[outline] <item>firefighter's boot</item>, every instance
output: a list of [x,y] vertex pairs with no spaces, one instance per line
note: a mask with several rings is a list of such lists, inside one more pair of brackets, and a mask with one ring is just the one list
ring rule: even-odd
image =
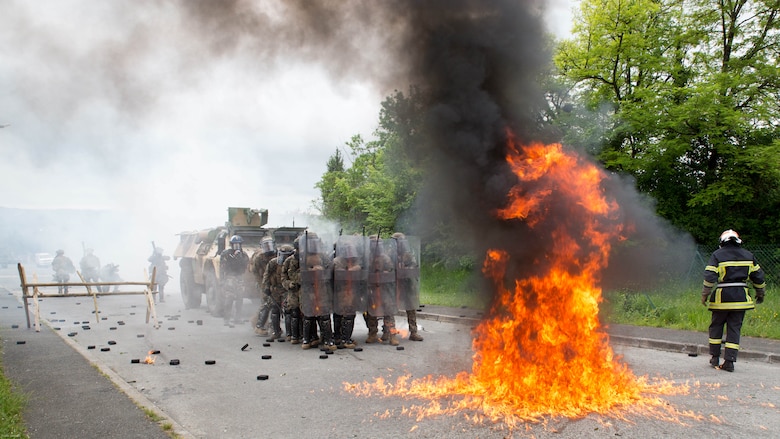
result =
[[414,341],[423,341],[423,337],[418,334],[417,316],[415,310],[407,310],[407,317],[410,333],[409,340]]
[[712,367],[717,368],[718,368],[720,363],[720,359],[719,356],[714,356],[714,354],[711,358],[709,363]]

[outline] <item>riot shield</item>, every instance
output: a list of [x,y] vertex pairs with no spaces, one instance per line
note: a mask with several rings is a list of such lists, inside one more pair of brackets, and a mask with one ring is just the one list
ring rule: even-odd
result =
[[372,236],[369,240],[368,306],[367,312],[376,317],[395,314],[397,309],[395,285],[396,281],[396,264],[397,254],[394,239],[376,239]]
[[341,315],[352,315],[367,310],[368,250],[368,239],[363,236],[340,236],[336,242],[335,251],[335,258],[333,262],[334,296],[334,313]]
[[396,284],[396,301],[399,310],[414,310],[419,308],[420,302],[420,242],[419,237],[413,236],[405,236],[401,234],[395,234],[394,238],[396,242],[397,255]]
[[328,254],[328,248],[314,232],[308,232],[303,234],[299,241],[300,267],[301,286],[300,291],[300,306],[304,316],[311,317],[331,314],[333,310],[332,264]]

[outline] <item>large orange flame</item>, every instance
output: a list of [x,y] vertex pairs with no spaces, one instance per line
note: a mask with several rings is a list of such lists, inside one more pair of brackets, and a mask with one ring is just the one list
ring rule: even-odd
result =
[[[419,417],[436,414],[470,413],[473,420],[503,421],[511,428],[521,421],[538,420],[547,416],[576,417],[595,412],[620,417],[633,411],[677,421],[681,413],[665,413],[672,409],[656,395],[688,392],[686,386],[675,387],[663,380],[650,384],[646,378],[638,378],[615,355],[597,316],[601,300],[600,273],[607,265],[612,243],[622,238],[618,204],[604,194],[601,182],[606,177],[602,170],[566,151],[558,144],[532,144],[519,148],[510,136],[508,162],[519,182],[509,193],[506,207],[495,212],[499,219],[524,221],[531,230],[542,225],[549,231],[549,247],[533,261],[511,261],[512,255],[504,249],[489,249],[483,265],[483,273],[493,284],[495,295],[488,317],[474,329],[472,373],[462,372],[453,378],[429,376],[415,381],[404,375],[393,385],[379,378],[375,383],[345,384],[345,390],[361,395],[379,394],[428,399],[428,405],[415,405],[411,411]],[[532,275],[506,283],[509,263],[529,265]],[[556,212],[556,218],[548,218],[552,211]]]

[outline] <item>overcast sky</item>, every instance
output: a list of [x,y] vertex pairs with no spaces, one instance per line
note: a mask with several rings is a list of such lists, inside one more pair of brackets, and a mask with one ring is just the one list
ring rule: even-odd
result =
[[[286,56],[289,48],[274,41],[273,33],[264,36],[268,48],[257,49],[259,42],[216,33],[191,16],[214,14],[203,10],[182,12],[178,2],[57,0],[0,0],[0,125],[7,125],[0,130],[0,184],[0,206],[16,208],[69,208],[118,209],[166,233],[215,226],[225,222],[227,206],[268,208],[271,225],[290,225],[291,218],[310,212],[319,192],[313,187],[323,174],[327,158],[357,133],[369,139],[377,124],[380,102],[393,88],[387,80],[374,81],[364,65],[359,76],[350,74],[349,57],[355,54],[361,64],[370,58],[343,49],[344,60],[336,67],[322,56]],[[546,23],[552,32],[563,35],[569,30],[574,0],[547,1]],[[270,16],[284,13],[271,1],[247,3],[237,0],[223,3],[235,7],[262,9]],[[258,26],[249,19],[242,26]]]

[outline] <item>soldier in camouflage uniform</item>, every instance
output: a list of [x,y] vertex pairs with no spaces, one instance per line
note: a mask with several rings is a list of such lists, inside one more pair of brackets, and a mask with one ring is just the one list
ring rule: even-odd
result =
[[99,258],[94,254],[94,250],[90,248],[87,248],[84,255],[80,261],[80,267],[82,276],[86,282],[97,282],[99,281],[101,265]]
[[[71,259],[66,256],[64,250],[56,250],[56,255],[52,261],[52,268],[54,272],[53,277],[55,282],[60,283],[66,283],[69,281],[70,275],[76,271]],[[60,285],[58,288],[58,294],[68,294],[68,285]]]
[[222,279],[223,307],[223,317],[225,325],[229,325],[231,315],[233,314],[233,306],[235,302],[234,322],[237,323],[240,319],[245,289],[243,276],[247,269],[249,262],[249,258],[242,248],[243,239],[238,235],[233,235],[230,239],[231,248],[225,249],[220,256],[220,274]]
[[[369,332],[366,343],[382,342],[397,346],[399,342],[396,336],[395,320],[394,315],[397,310],[395,284],[395,261],[397,254],[394,248],[390,251],[386,251],[383,240],[375,235],[371,235],[369,242],[369,252],[368,297],[368,309],[364,316]],[[383,316],[383,332],[382,339],[378,338],[378,316]]]
[[338,348],[353,348],[357,345],[352,338],[356,312],[365,312],[367,299],[368,264],[367,260],[368,252],[366,248],[367,240],[364,236],[340,236],[335,246],[335,257],[333,261],[333,285],[334,307],[333,311],[334,325],[334,340]]
[[262,303],[256,314],[251,320],[256,335],[265,336],[269,335],[266,326],[269,315],[273,307],[273,302],[270,296],[270,290],[265,289],[263,285],[265,275],[265,271],[269,261],[275,259],[276,255],[275,245],[273,239],[269,235],[261,239],[260,250],[254,253],[251,258],[249,268],[251,273],[255,276],[256,286],[262,293]]
[[[272,338],[277,339],[281,337],[281,318],[282,306],[285,294],[285,289],[282,285],[282,280],[283,261],[285,257],[290,255],[294,252],[292,246],[285,244],[278,251],[278,256],[270,259],[264,271],[262,283],[262,288],[269,302],[272,331]],[[286,325],[287,335],[289,336],[291,328]]]
[[149,271],[150,275],[156,267],[155,281],[156,283],[156,289],[158,293],[160,302],[164,304],[164,290],[170,276],[168,274],[168,266],[166,261],[170,260],[169,256],[163,254],[164,250],[160,247],[154,246],[152,255],[148,258],[148,262],[150,262]]
[[[326,253],[327,248],[315,233],[308,232],[302,237],[299,250],[301,254],[299,271],[301,288],[300,304],[304,319],[302,349],[308,349],[322,343],[323,348],[333,351],[337,349],[334,342],[331,317],[333,309],[332,266],[330,258]],[[317,326],[319,326],[321,336],[319,342],[315,342]]]
[[397,302],[399,309],[405,309],[410,333],[409,340],[416,341],[423,341],[423,337],[418,332],[416,309],[419,307],[419,282],[420,272],[419,265],[409,241],[405,235],[399,232],[392,235],[392,239],[396,241],[397,257],[396,282]]
[[285,319],[289,321],[291,344],[300,344],[302,337],[302,330],[303,324],[300,306],[300,274],[299,249],[299,238],[294,239],[293,248],[293,253],[285,258],[282,267],[281,277],[282,285],[285,290],[285,297],[283,305],[283,310],[285,314]]

